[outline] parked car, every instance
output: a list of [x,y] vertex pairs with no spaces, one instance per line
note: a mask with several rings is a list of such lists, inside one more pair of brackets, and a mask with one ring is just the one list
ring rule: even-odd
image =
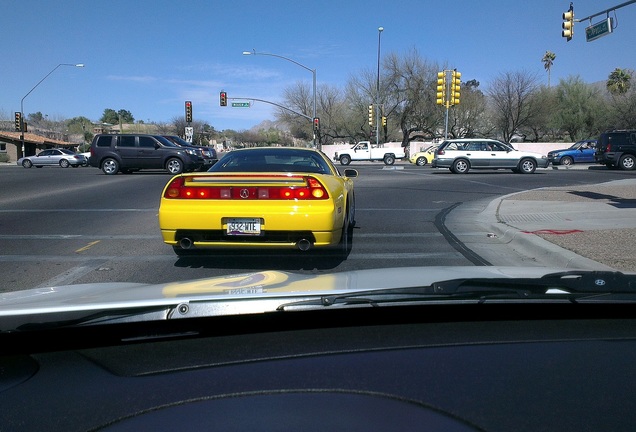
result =
[[560,165],[569,166],[575,163],[591,163],[595,162],[595,156],[597,140],[590,139],[586,140],[578,141],[568,148],[555,150],[548,152],[548,160],[554,165]]
[[178,174],[185,171],[192,171],[200,169],[202,165],[202,159],[198,149],[182,148],[160,135],[135,134],[122,134],[118,135],[104,134],[99,134],[94,137],[91,146],[91,156],[89,160],[91,166],[100,168],[106,175],[113,175],[119,172],[126,173],[143,169],[164,169],[173,174]]
[[471,169],[510,169],[514,172],[521,173],[534,173],[537,167],[546,168],[550,164],[547,156],[532,152],[520,151],[515,149],[509,145],[496,140],[488,139],[456,139],[444,141],[437,149],[432,164],[433,168],[449,168],[453,173],[460,174],[466,173]]
[[172,246],[177,255],[191,254],[191,248],[255,248],[308,250],[314,248],[333,248],[345,255],[349,250],[349,240],[355,221],[355,203],[352,177],[357,177],[357,170],[347,168],[342,176],[331,161],[321,152],[311,149],[282,147],[278,148],[251,148],[232,151],[205,173],[179,175],[172,178],[164,188],[159,209],[159,224],[164,242]]
[[164,135],[164,137],[171,141],[175,144],[181,147],[186,148],[196,148],[200,150],[202,155],[203,161],[201,170],[207,170],[218,161],[216,150],[212,147],[195,145],[185,140],[178,136],[174,135]]
[[432,162],[435,154],[435,150],[439,147],[436,145],[432,145],[425,149],[418,152],[413,153],[409,158],[410,162],[419,166],[424,166]]
[[613,130],[601,134],[598,141],[595,157],[597,162],[605,165],[609,168],[619,168],[625,170],[632,170],[636,168],[636,130]]
[[81,154],[77,154],[70,150],[62,148],[56,149],[47,149],[42,151],[38,154],[33,156],[29,156],[18,159],[17,164],[27,168],[34,166],[41,168],[44,166],[59,166],[65,168],[70,166],[75,167],[86,165],[86,158]]

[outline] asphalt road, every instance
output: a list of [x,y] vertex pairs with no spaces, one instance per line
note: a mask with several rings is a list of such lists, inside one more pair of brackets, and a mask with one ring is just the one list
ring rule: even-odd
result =
[[360,175],[355,181],[357,226],[354,231],[352,252],[346,260],[326,259],[319,254],[256,252],[213,253],[205,256],[179,258],[162,242],[157,222],[160,191],[171,176],[161,172],[143,172],[130,175],[106,176],[94,168],[59,168],[25,169],[15,166],[0,166],[0,291],[7,291],[81,283],[128,281],[154,283],[193,279],[267,269],[301,272],[328,272],[394,266],[444,266],[497,264],[483,259],[478,252],[465,248],[445,225],[445,219],[453,210],[466,203],[489,202],[496,197],[516,192],[549,186],[585,185],[631,177],[636,174],[602,169],[539,170],[533,175],[514,174],[508,171],[473,171],[466,175],[454,175],[447,171],[399,163],[392,167],[374,163],[350,166],[359,169]]

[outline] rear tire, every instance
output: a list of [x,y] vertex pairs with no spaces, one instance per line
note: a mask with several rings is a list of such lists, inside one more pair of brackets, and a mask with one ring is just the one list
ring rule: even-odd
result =
[[395,157],[391,155],[385,155],[383,161],[385,165],[393,165],[395,161]]
[[120,168],[118,161],[112,158],[106,158],[102,163],[102,171],[107,175],[116,175],[119,170],[119,166]]
[[470,168],[470,166],[469,162],[465,159],[458,159],[453,162],[451,169],[452,172],[456,174],[464,174],[468,172]]
[[636,167],[636,157],[630,154],[624,154],[620,159],[618,165],[622,170],[634,170]]
[[64,168],[68,168],[70,165],[69,161],[65,159],[61,159],[59,163],[60,167]]
[[22,166],[25,168],[31,168],[33,165],[31,161],[27,159],[26,159],[22,161]]
[[351,160],[350,156],[346,155],[342,155],[341,157],[340,155],[340,161],[341,165],[342,165],[346,166],[350,164]]

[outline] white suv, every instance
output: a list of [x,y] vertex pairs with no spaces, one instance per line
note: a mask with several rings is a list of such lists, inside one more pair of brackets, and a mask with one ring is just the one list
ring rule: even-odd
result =
[[518,151],[509,145],[496,140],[488,139],[457,139],[444,141],[437,149],[431,167],[438,168],[448,168],[454,173],[459,174],[466,173],[471,169],[510,169],[514,172],[525,173],[533,173],[537,167],[547,168],[549,164],[547,156],[532,152]]

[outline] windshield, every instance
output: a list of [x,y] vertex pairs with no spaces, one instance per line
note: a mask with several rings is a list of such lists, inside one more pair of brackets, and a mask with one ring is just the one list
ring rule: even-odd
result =
[[[248,16],[242,3],[181,5],[144,0],[127,6],[115,17],[84,7],[28,7],[32,2],[6,9],[3,31],[8,35],[22,35],[19,43],[6,44],[5,57],[18,60],[28,53],[28,65],[6,69],[0,94],[0,293],[24,293],[43,302],[57,298],[58,287],[104,287],[98,284],[178,284],[244,275],[332,276],[354,272],[414,268],[441,281],[480,267],[513,268],[512,278],[547,268],[635,272],[636,260],[633,248],[636,153],[636,93],[629,61],[630,34],[616,32],[601,40],[586,43],[582,25],[569,44],[553,21],[563,14],[552,5],[490,4],[457,12],[452,29],[444,24],[423,41],[421,27],[403,24],[403,15],[425,16],[433,6],[409,0],[395,13],[383,2],[342,4],[340,9],[301,3],[250,4]],[[596,152],[553,153],[557,149],[577,148],[599,138]],[[518,17],[524,15],[537,31],[533,38],[518,32]],[[186,29],[185,38],[157,30],[166,21]],[[210,152],[182,151],[171,139],[187,147],[196,142]],[[484,22],[498,22],[500,38],[484,31]],[[86,24],[67,33],[58,26],[69,21]],[[592,3],[581,7],[580,18],[595,12]],[[94,48],[108,40],[110,55]],[[282,31],[272,32],[271,22],[285,23]],[[386,281],[381,272],[374,273],[379,285],[397,281]],[[74,152],[87,154],[87,158],[65,158]],[[364,13],[383,10],[371,20]],[[62,147],[59,154],[39,153]]]
[[511,1],[343,0],[306,1],[2,0],[0,90],[0,432],[230,431],[633,432],[636,418],[636,1],[554,0]]

